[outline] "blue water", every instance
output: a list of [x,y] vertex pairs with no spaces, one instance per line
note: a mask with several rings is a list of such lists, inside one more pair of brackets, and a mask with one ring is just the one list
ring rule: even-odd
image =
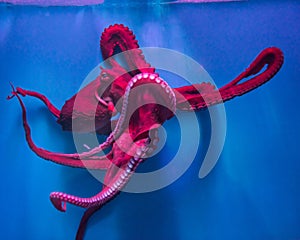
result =
[[[299,101],[300,45],[300,1],[251,1],[246,2],[205,4],[137,5],[133,6],[61,7],[40,8],[34,7],[0,6],[0,107],[2,111],[0,136],[1,144],[1,205],[0,239],[74,239],[76,231],[83,209],[69,205],[66,213],[58,212],[49,202],[49,192],[54,191],[63,191],[81,196],[92,196],[101,189],[101,184],[85,170],[64,167],[41,159],[31,152],[25,141],[21,120],[21,111],[16,99],[7,102],[5,98],[11,91],[9,83],[44,93],[56,106],[61,107],[78,89],[86,75],[102,60],[99,50],[99,37],[104,28],[115,23],[123,23],[133,30],[142,47],[156,46],[177,50],[195,59],[206,69],[219,88],[245,69],[261,50],[270,46],[276,46],[282,49],[285,55],[285,62],[279,73],[267,84],[254,91],[225,104],[227,133],[224,148],[217,164],[211,173],[201,180],[197,177],[209,141],[210,125],[207,110],[197,114],[201,129],[201,145],[191,166],[176,182],[158,191],[140,194],[122,193],[92,217],[89,223],[85,239],[150,239],[203,239],[207,240],[222,239],[259,239],[292,240],[300,239],[300,161],[299,144],[300,124]],[[74,150],[72,135],[63,131],[39,101],[25,97],[34,140],[38,145],[50,150],[69,152]],[[158,166],[177,151],[179,136],[168,137],[164,148],[158,156],[144,163],[148,167]],[[176,121],[172,120],[164,125],[170,136],[175,133]],[[165,79],[171,83],[173,79]]]

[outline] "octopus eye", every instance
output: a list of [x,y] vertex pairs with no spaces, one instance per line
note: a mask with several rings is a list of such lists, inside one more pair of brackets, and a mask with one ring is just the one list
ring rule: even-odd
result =
[[109,77],[108,73],[104,72],[102,72],[100,76],[102,81],[103,80],[104,80],[108,78]]

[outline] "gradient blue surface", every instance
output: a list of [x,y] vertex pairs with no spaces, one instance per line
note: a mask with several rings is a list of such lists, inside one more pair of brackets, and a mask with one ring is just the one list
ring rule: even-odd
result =
[[[198,179],[198,172],[206,150],[210,130],[209,117],[206,111],[197,114],[202,130],[202,144],[192,165],[182,177],[170,186],[155,192],[140,194],[123,193],[94,215],[89,224],[85,239],[127,240],[138,239],[209,239],[249,239],[300,240],[300,156],[299,152],[300,116],[299,110],[300,32],[300,3],[296,1],[251,1],[246,2],[203,4],[139,5],[132,6],[64,7],[39,8],[35,7],[0,6],[0,105],[2,110],[0,136],[1,145],[0,239],[22,239],[26,240],[51,239],[74,239],[76,231],[83,209],[69,205],[66,213],[58,212],[49,202],[49,192],[62,191],[82,196],[91,196],[100,190],[101,186],[87,171],[60,166],[39,158],[27,147],[21,122],[21,111],[16,99],[6,102],[5,98],[10,92],[9,80],[15,85],[44,93],[59,107],[75,93],[89,71],[102,61],[99,51],[99,37],[104,28],[115,23],[123,23],[133,30],[142,47],[164,47],[179,51],[193,58],[204,66],[219,87],[231,80],[245,68],[263,48],[276,46],[282,49],[285,55],[285,63],[279,73],[268,83],[255,91],[226,103],[227,133],[224,149],[216,167],[205,179]],[[74,151],[72,135],[62,131],[42,104],[34,99],[26,98],[33,137],[39,146],[56,151]],[[146,162],[145,166],[158,166],[177,151],[179,136],[172,136],[173,128],[177,126],[175,121],[168,121],[165,127],[170,136],[163,150],[153,162]]]

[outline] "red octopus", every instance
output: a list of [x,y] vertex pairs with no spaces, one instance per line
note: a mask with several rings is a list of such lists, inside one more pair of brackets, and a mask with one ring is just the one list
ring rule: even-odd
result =
[[[232,81],[218,90],[211,83],[201,83],[172,89],[155,71],[146,61],[132,31],[127,27],[120,24],[116,24],[105,29],[101,37],[100,45],[103,59],[108,61],[110,68],[102,68],[99,76],[67,101],[60,112],[43,94],[19,88],[13,89],[10,99],[16,96],[22,108],[22,116],[26,139],[29,146],[39,157],[64,165],[74,167],[106,170],[103,189],[97,194],[89,198],[83,198],[59,192],[51,192],[50,197],[51,201],[56,208],[61,211],[66,211],[66,203],[73,204],[87,209],[82,218],[77,232],[76,239],[83,239],[86,225],[90,216],[118,194],[128,181],[139,165],[155,147],[154,141],[158,139],[156,132],[159,126],[174,116],[176,109],[189,111],[200,110],[244,94],[260,86],[272,78],[279,70],[283,63],[283,54],[281,50],[275,47],[266,48],[258,55],[248,68]],[[109,134],[105,142],[96,147],[85,152],[70,154],[51,152],[36,146],[31,137],[31,130],[27,121],[25,106],[20,96],[30,96],[35,97],[43,101],[53,115],[57,118],[57,122],[62,125],[63,130],[82,132],[95,131],[99,134]],[[124,52],[128,70],[111,57],[117,52]],[[99,156],[99,152],[111,146],[111,151],[104,156]],[[110,120],[118,113],[120,114],[118,120]],[[242,83],[241,80],[253,76]],[[266,66],[265,70],[261,71]]]

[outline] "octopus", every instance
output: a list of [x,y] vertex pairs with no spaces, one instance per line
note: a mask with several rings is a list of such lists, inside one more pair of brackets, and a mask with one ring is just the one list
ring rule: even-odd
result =
[[[88,219],[98,210],[111,200],[116,197],[128,182],[139,165],[154,151],[158,137],[157,132],[159,127],[166,121],[174,116],[177,110],[186,111],[199,111],[242,95],[260,86],[270,80],[279,70],[283,63],[283,53],[278,47],[269,47],[260,52],[248,68],[229,83],[218,89],[210,83],[204,82],[176,88],[171,88],[166,81],[162,79],[152,66],[147,62],[132,31],[127,27],[121,24],[114,24],[105,29],[100,40],[100,47],[103,59],[107,61],[108,67],[100,67],[101,71],[97,78],[88,84],[63,104],[61,111],[57,108],[43,95],[34,91],[12,86],[12,94],[7,99],[17,98],[22,110],[22,119],[26,140],[30,148],[37,156],[55,163],[77,168],[97,169],[106,170],[102,190],[92,197],[84,198],[60,192],[54,192],[50,193],[50,199],[55,208],[62,212],[66,211],[66,204],[72,204],[86,209],[79,224],[76,236],[76,240],[83,239]],[[31,129],[28,123],[26,109],[22,99],[26,96],[35,97],[43,102],[65,131],[82,132],[96,131],[97,134],[106,135],[106,140],[97,146],[82,152],[68,153],[51,152],[36,145],[31,136]],[[114,57],[118,53],[124,53],[125,68]],[[107,154],[98,154],[107,149]]]

